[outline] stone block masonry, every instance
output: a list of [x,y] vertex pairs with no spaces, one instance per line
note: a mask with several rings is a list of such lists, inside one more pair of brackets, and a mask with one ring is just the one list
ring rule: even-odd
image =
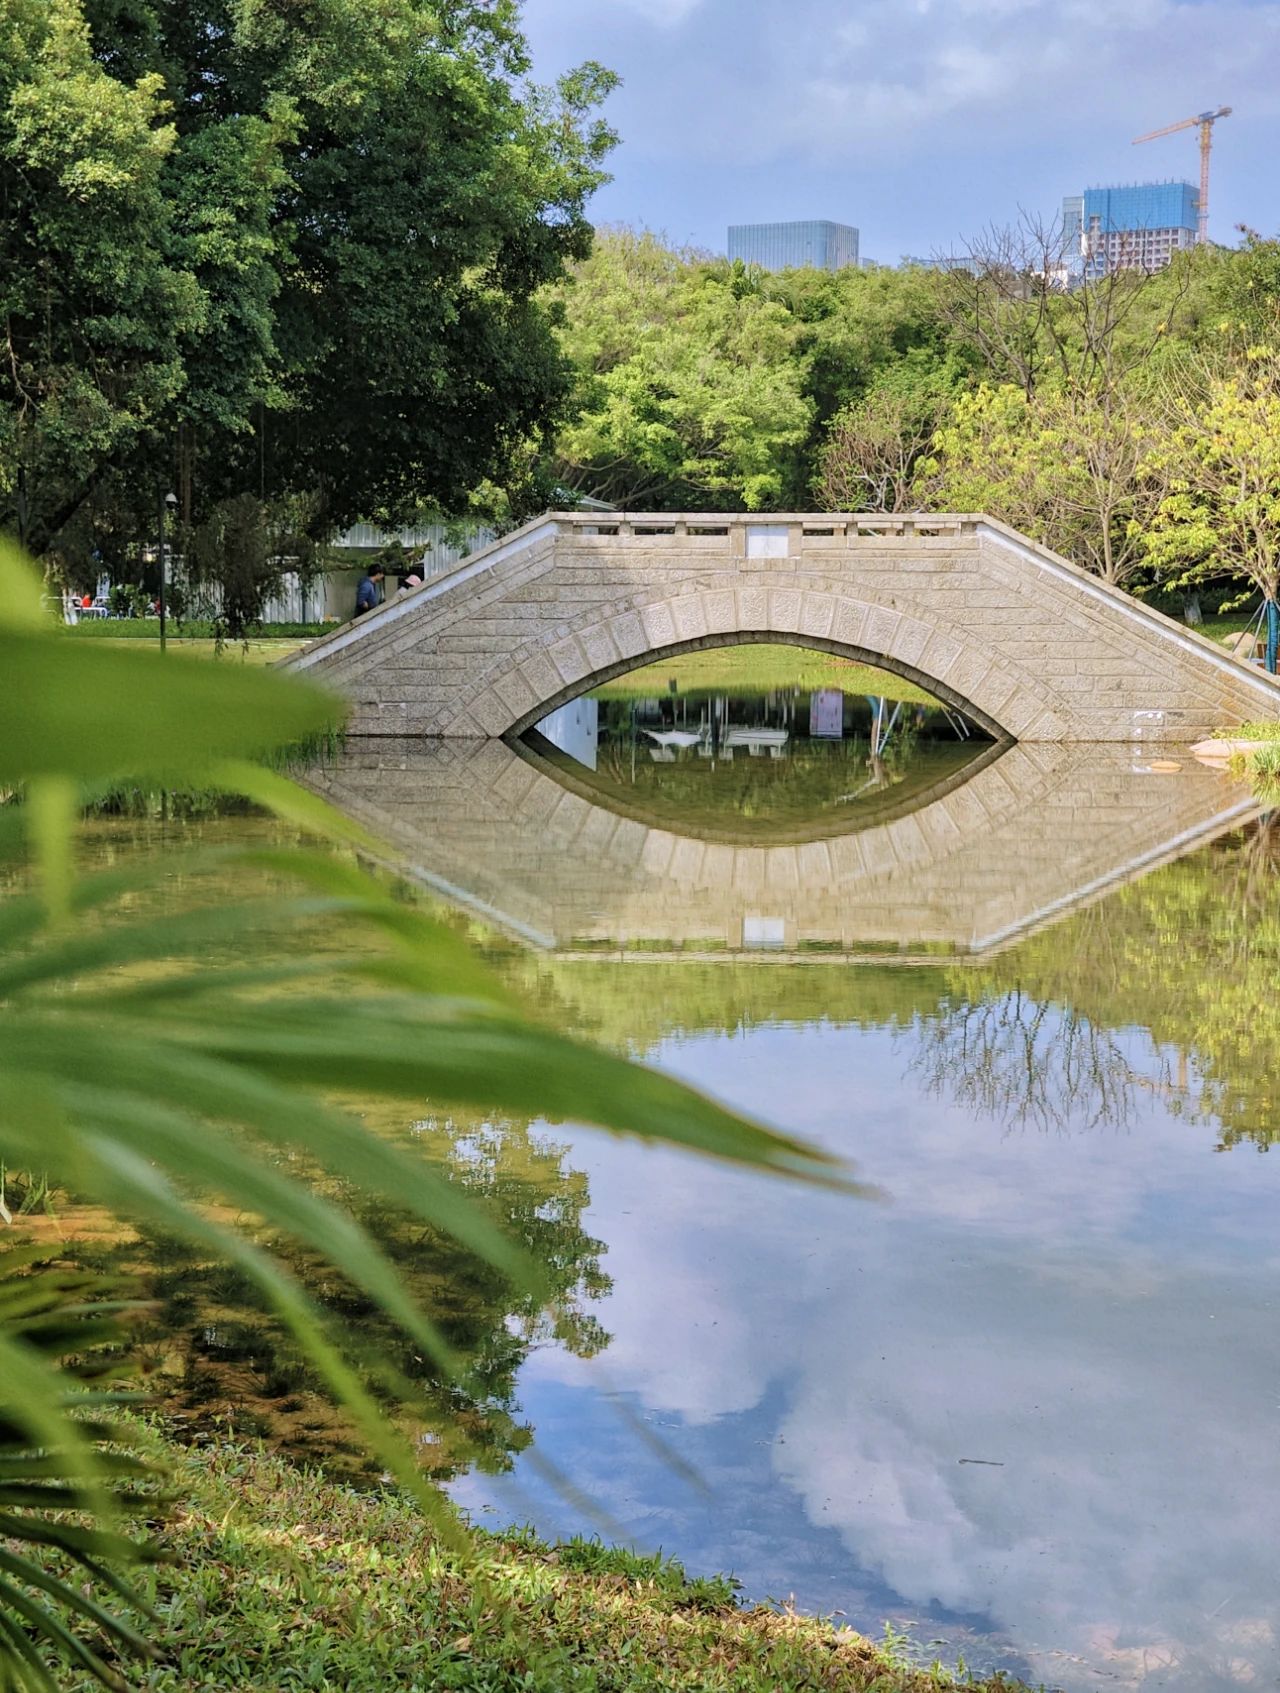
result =
[[657,514],[647,517],[549,513],[415,591],[320,639],[287,662],[348,697],[351,735],[495,738],[521,732],[562,703],[631,668],[684,651],[748,641],[783,641],[845,654],[908,678],[1001,737],[1034,742],[1194,742],[1216,729],[1252,719],[1280,720],[1280,684],[1221,648],[983,515],[938,516]]

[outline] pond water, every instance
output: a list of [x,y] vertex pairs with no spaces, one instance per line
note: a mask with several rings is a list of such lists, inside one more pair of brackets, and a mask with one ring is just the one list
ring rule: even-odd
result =
[[[521,1304],[501,1282],[393,1216],[365,1216],[451,1332],[479,1358],[482,1388],[461,1408],[418,1372],[413,1417],[433,1467],[480,1522],[531,1521],[545,1534],[593,1530],[738,1576],[746,1593],[909,1631],[920,1652],[1076,1689],[1273,1685],[1280,1671],[1280,1163],[1267,1153],[1276,1131],[1277,838],[1244,787],[1167,749],[996,746],[944,714],[791,692],[576,704],[524,744],[357,742],[309,779],[385,839],[403,875],[465,915],[548,1022],[620,1047],[848,1160],[884,1197],[861,1202],[560,1126],[436,1117],[386,1125],[495,1207],[554,1269],[559,1302],[553,1318]],[[299,1450],[359,1469],[348,1430],[236,1282],[171,1243],[118,1239],[104,1227],[99,1253],[142,1266],[165,1303],[143,1346],[182,1415],[230,1417]],[[328,1290],[348,1315],[369,1316],[352,1297]]]

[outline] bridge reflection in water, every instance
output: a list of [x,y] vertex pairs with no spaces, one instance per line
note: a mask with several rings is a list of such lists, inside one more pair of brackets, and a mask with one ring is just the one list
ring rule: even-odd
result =
[[[827,805],[805,820],[785,812],[745,829],[739,812],[662,811],[649,788],[633,792],[598,758],[596,771],[543,743],[362,738],[308,776],[312,786],[387,842],[401,871],[529,944],[563,955],[640,961],[665,957],[792,959],[820,963],[866,956],[888,961],[989,954],[1123,882],[1247,822],[1257,811],[1246,786],[1177,754],[1165,759],[1148,747],[971,743],[947,753],[920,779],[896,783],[870,807]],[[662,749],[662,740],[645,731],[646,746]]]

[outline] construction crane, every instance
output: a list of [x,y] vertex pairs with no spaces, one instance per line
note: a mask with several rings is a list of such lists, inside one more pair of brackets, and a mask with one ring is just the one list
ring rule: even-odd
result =
[[1210,165],[1213,125],[1217,120],[1231,115],[1232,107],[1222,106],[1216,111],[1207,111],[1136,138],[1133,144],[1148,142],[1190,128],[1199,126],[1201,166],[1197,240],[1198,244],[1205,244],[1208,240]]

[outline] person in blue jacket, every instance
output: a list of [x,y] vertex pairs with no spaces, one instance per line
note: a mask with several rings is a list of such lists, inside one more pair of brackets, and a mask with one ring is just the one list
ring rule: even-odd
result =
[[374,567],[361,580],[357,589],[355,615],[358,616],[375,608],[381,601],[380,583],[385,579],[382,568]]

